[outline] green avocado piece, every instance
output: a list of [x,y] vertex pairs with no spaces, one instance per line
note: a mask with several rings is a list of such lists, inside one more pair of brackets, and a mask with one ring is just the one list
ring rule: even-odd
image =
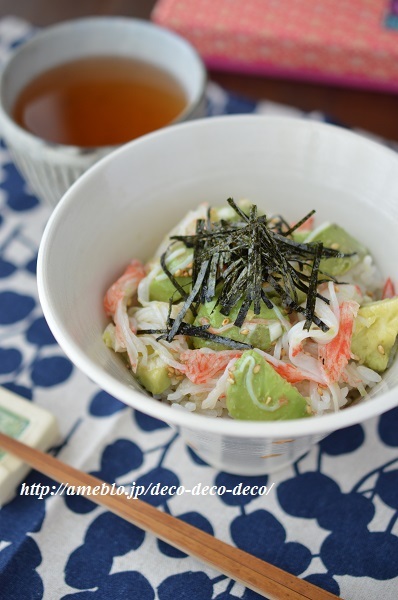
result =
[[[244,323],[242,327],[233,326],[221,332],[214,332],[221,336],[230,338],[236,341],[244,342],[252,345],[265,351],[270,348],[272,342],[282,335],[282,326],[273,308],[269,309],[262,303],[259,315],[255,315],[253,309],[253,304],[249,310]],[[227,317],[220,312],[220,307],[216,306],[217,298],[209,302],[201,305],[195,318],[194,325],[198,326],[210,323],[210,327],[216,329],[222,328],[227,318],[229,323],[233,323],[237,317],[242,304],[242,299],[231,309],[230,313]],[[196,337],[192,341],[195,348],[207,347],[216,350],[226,350],[226,346]],[[284,312],[283,309],[278,309]]]
[[149,354],[146,366],[139,362],[136,375],[140,383],[151,393],[155,395],[162,394],[170,385],[170,379],[168,376],[168,368],[155,352],[150,355]]
[[309,236],[311,232],[307,230],[308,231],[302,230],[297,230],[292,233],[292,237],[295,242],[300,243],[304,243],[307,237]]
[[378,372],[383,372],[387,368],[395,353],[396,347],[396,341],[398,334],[398,297],[394,297],[370,303],[360,307],[354,325],[354,329],[351,344],[351,349],[352,353],[359,357],[360,362],[366,366]]
[[115,334],[116,328],[114,324],[113,323],[109,323],[105,329],[102,338],[106,346],[116,351],[115,344],[116,335]]
[[[151,281],[149,288],[149,297],[150,301],[154,301],[168,302],[171,297],[176,301],[180,300],[181,296],[163,270]],[[183,272],[189,270],[188,266],[192,261],[193,253],[192,249],[185,247],[183,243],[179,243],[174,246],[170,254],[172,254],[179,249],[184,250],[181,254],[171,260],[167,260],[166,264],[170,272],[174,275],[179,271]],[[179,276],[175,278],[183,288],[189,292],[192,284],[192,276]]]
[[[159,279],[155,277],[152,281],[149,288],[149,297],[150,301],[168,302],[171,297],[176,301],[180,300],[181,296],[167,276],[166,276]],[[176,279],[183,288],[189,292],[192,281],[192,277],[177,277]]]
[[327,224],[321,229],[314,230],[303,240],[307,243],[312,242],[322,242],[325,247],[332,248],[344,253],[356,253],[352,256],[343,258],[336,258],[322,259],[320,263],[320,270],[333,276],[342,275],[352,268],[368,253],[366,248],[337,224]]
[[233,376],[234,383],[229,383],[226,393],[226,403],[230,416],[236,419],[249,420],[284,420],[308,417],[311,411],[306,399],[292,385],[282,378],[262,356],[254,350],[249,350],[244,352],[234,365]]

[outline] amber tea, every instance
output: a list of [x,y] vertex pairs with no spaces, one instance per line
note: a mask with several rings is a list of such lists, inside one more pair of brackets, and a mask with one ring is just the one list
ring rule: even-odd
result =
[[158,67],[135,59],[120,57],[91,57],[66,63],[46,71],[34,79],[23,89],[14,106],[13,116],[17,123],[35,135],[50,142],[87,147],[118,145],[166,125],[173,121],[183,110],[187,103],[186,95],[180,83],[171,75]]

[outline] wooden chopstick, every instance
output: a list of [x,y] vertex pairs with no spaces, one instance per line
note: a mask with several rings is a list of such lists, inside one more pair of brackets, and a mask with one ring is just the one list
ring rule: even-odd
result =
[[[106,508],[125,520],[134,524],[184,552],[196,558],[238,582],[271,600],[336,600],[336,596],[222,541],[168,514],[162,512],[140,499],[129,499],[124,495],[113,495],[109,493],[102,495],[93,495],[83,494],[91,501]],[[36,470],[66,486],[102,486],[105,482],[89,474],[80,471],[47,454],[26,445],[0,432],[0,447],[16,456]]]

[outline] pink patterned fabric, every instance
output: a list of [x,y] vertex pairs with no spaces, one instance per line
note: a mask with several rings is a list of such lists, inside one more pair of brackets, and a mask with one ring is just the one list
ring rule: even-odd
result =
[[384,22],[391,5],[384,0],[291,0],[284,2],[277,0],[179,0],[159,0],[151,17],[157,23],[173,30],[185,37],[196,47],[208,66],[213,66],[222,69],[307,79],[355,86],[398,91],[398,32],[384,26]]

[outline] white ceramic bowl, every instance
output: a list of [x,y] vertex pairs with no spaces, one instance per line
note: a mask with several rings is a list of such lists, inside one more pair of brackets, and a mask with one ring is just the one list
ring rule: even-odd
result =
[[145,21],[120,17],[91,17],[63,23],[43,30],[20,47],[12,54],[2,70],[0,77],[0,131],[13,155],[16,164],[37,195],[52,205],[56,204],[74,181],[96,161],[112,151],[116,147],[83,148],[46,142],[20,127],[12,118],[12,109],[21,90],[39,74],[62,63],[92,56],[120,56],[138,59],[156,66],[170,73],[179,81],[186,93],[187,103],[182,113],[176,118],[175,122],[205,116],[205,97],[206,71],[199,56],[189,43],[174,33]]
[[148,259],[162,238],[186,211],[204,200],[219,206],[228,196],[249,198],[267,211],[277,211],[294,222],[315,207],[319,221],[334,220],[369,247],[384,274],[398,281],[398,156],[393,152],[351,132],[332,126],[304,120],[249,115],[206,119],[175,126],[148,135],[123,147],[93,167],[72,186],[54,212],[43,235],[38,262],[38,284],[41,303],[50,327],[59,343],[74,363],[105,390],[132,407],[179,427],[182,437],[207,462],[226,471],[239,474],[258,474],[274,471],[292,462],[328,433],[380,414],[398,404],[398,360],[385,374],[382,382],[373,389],[368,400],[338,413],[306,419],[277,422],[253,422],[211,418],[173,409],[145,395],[117,355],[104,346],[101,337],[106,321],[102,305],[103,293],[133,257]]

